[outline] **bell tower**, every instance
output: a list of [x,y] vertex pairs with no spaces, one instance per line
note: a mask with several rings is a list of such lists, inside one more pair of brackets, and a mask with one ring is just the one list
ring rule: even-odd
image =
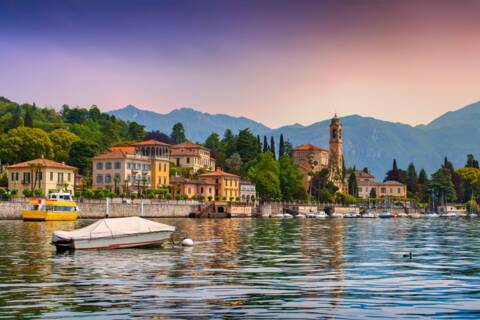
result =
[[331,121],[330,126],[329,153],[329,162],[330,174],[331,178],[335,185],[341,189],[344,183],[343,180],[343,149],[342,124],[340,119],[335,114]]

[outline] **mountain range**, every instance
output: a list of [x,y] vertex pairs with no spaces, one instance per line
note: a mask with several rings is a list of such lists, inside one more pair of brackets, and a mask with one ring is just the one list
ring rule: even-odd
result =
[[[480,101],[455,111],[449,111],[426,125],[414,126],[355,115],[342,117],[344,141],[344,152],[346,165],[361,168],[368,167],[373,174],[380,180],[384,178],[386,172],[391,168],[393,158],[397,159],[398,165],[406,169],[410,162],[414,162],[418,171],[422,168],[426,169],[429,173],[433,172],[441,165],[445,156],[456,166],[464,166],[467,154],[474,154],[477,158],[480,153]],[[222,135],[228,127],[234,132],[248,127],[253,134],[273,136],[278,140],[280,133],[295,146],[307,143],[311,143],[326,148],[328,147],[329,126],[330,120],[320,121],[307,126],[296,124],[273,129],[253,120],[243,117],[235,117],[223,114],[211,114],[197,111],[190,108],[184,108],[176,109],[166,114],[162,114],[145,110],[130,106],[108,112],[108,113],[124,120],[135,121],[146,126],[146,130],[159,130],[166,133],[170,133],[172,126],[177,122],[182,122],[186,130],[187,138],[193,141],[203,142],[212,131]]]

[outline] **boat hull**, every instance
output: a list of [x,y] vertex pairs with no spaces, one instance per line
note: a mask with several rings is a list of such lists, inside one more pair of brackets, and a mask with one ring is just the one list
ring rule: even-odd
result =
[[53,212],[54,211],[32,210],[26,210],[22,212],[23,220],[28,221],[73,221],[78,218],[79,212],[61,212],[57,211]]
[[52,242],[57,248],[63,250],[108,250],[124,248],[139,247],[155,245],[160,244],[169,239],[172,233],[171,231],[162,231],[160,232],[155,232],[111,237],[109,237],[86,239],[77,239],[73,240],[69,239],[63,239],[54,235],[52,241]]

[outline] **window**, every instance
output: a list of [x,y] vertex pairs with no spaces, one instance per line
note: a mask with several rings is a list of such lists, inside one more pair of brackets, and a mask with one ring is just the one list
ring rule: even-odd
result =
[[381,193],[384,193],[382,194],[386,193],[386,188],[384,187],[381,188]]
[[165,162],[164,167],[164,171],[167,172],[167,165]]
[[117,173],[116,172],[115,177],[119,184],[121,182],[121,178],[120,174]]
[[399,187],[398,189],[398,194],[400,194],[401,193],[401,189]]
[[96,178],[96,183],[99,184],[103,184],[103,175],[99,174],[98,174]]
[[114,168],[118,170],[119,169],[121,169],[121,162],[117,162],[119,161],[115,162],[114,167]]
[[393,192],[393,188],[390,188],[390,194],[394,193]]
[[71,181],[71,173],[68,173],[67,176],[67,181]]
[[105,177],[105,182],[106,184],[110,184],[112,182],[112,178],[110,174],[106,174]]
[[176,160],[176,166],[179,167],[180,167],[180,158],[177,157]]
[[28,172],[24,172],[23,175],[23,183],[28,184],[26,183],[30,183],[30,173]]
[[191,194],[191,188],[189,186],[188,190],[188,194]]
[[167,180],[166,176],[165,178],[164,176],[163,179],[164,183],[162,184],[166,185],[167,183],[166,179]]
[[37,180],[41,181],[43,178],[43,172],[37,172]]
[[132,163],[130,162],[127,163],[127,168],[130,169],[132,169]]
[[98,162],[97,165],[97,170],[102,170],[103,168],[103,163],[102,162]]
[[200,189],[200,193],[204,194],[202,193],[204,193],[204,189],[202,186]]
[[190,163],[190,159],[188,156],[186,159],[186,163],[189,164]]
[[50,181],[53,181],[54,179],[54,173],[52,172],[50,172]]
[[112,163],[110,162],[106,162],[105,165],[105,169],[108,170],[112,169]]
[[63,184],[64,180],[64,178],[63,173],[58,173],[57,184]]

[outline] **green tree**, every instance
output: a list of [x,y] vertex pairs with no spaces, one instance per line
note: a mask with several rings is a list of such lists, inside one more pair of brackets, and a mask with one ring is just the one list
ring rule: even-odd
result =
[[100,147],[96,143],[84,141],[80,140],[80,141],[73,142],[70,148],[69,155],[67,163],[70,165],[78,168],[80,174],[84,176],[91,176],[92,170],[92,163],[91,159],[98,153],[100,152]]
[[348,191],[350,195],[354,197],[358,197],[358,186],[355,171],[352,171],[349,176],[348,183]]
[[173,126],[171,134],[171,138],[178,144],[182,143],[186,141],[185,130],[183,124],[180,122],[178,122]]
[[285,143],[284,139],[283,134],[280,134],[279,147],[279,158],[280,158],[284,155],[286,155],[285,148]]
[[26,107],[25,116],[25,123],[24,125],[28,127],[33,127],[33,111],[30,106],[27,105]]
[[289,156],[283,155],[279,160],[279,174],[280,186],[283,200],[290,201],[304,199],[306,195],[303,186],[303,175],[298,169],[294,162]]
[[407,190],[410,196],[411,197],[415,197],[415,196],[417,192],[418,179],[417,174],[414,163],[410,163],[407,170]]
[[371,188],[369,196],[369,198],[376,199],[377,197],[376,188]]
[[255,136],[251,134],[250,130],[248,129],[240,130],[238,136],[236,140],[236,148],[237,152],[240,156],[243,163],[245,163],[255,159],[257,156],[257,144],[256,146],[257,141]]
[[260,196],[264,200],[277,200],[281,198],[280,182],[279,177],[279,164],[275,160],[270,152],[266,152],[261,154],[252,166],[248,169],[248,178],[256,184],[256,188]]
[[470,168],[474,168],[478,169],[479,167],[479,162],[475,159],[473,154],[468,154],[467,157],[467,162],[465,166],[465,167]]
[[233,155],[229,157],[226,161],[226,167],[227,171],[238,175],[239,174],[243,163],[242,160],[241,156],[237,153],[234,153]]
[[135,122],[128,122],[128,136],[129,140],[137,140],[135,141],[141,140],[145,137],[146,133],[145,130],[145,126],[139,124]]
[[437,204],[440,200],[444,200],[448,202],[455,201],[456,197],[455,189],[451,179],[450,171],[446,168],[442,167],[433,174],[432,173],[432,178],[429,184],[429,189],[433,189],[435,194]]
[[276,158],[276,154],[275,143],[274,138],[275,137],[271,136],[270,148],[270,152],[271,152],[274,158]]
[[237,150],[237,139],[233,133],[230,129],[227,129],[224,134],[224,136],[222,140],[223,148],[224,151],[227,158],[234,154]]
[[313,174],[311,178],[310,187],[310,192],[312,196],[316,199],[321,202],[333,202],[335,193],[338,191],[338,186],[337,188],[330,178],[330,174],[329,170],[325,168]]
[[263,152],[266,152],[270,150],[267,138],[265,135],[263,138]]
[[61,162],[65,162],[69,160],[70,149],[73,143],[79,141],[80,139],[78,136],[64,129],[55,129],[49,133],[49,137],[53,144],[54,160]]
[[384,180],[385,181],[397,181],[401,183],[406,184],[406,179],[407,173],[404,171],[398,168],[397,163],[395,158],[393,161],[392,169],[388,171]]
[[426,202],[428,201],[428,187],[429,181],[428,176],[425,170],[422,168],[419,173],[418,180],[417,189],[417,196],[421,201]]
[[53,145],[46,132],[40,129],[20,126],[22,127],[12,129],[6,134],[2,135],[0,138],[0,159],[8,163],[14,163],[31,160],[42,157],[49,158],[53,158]]

